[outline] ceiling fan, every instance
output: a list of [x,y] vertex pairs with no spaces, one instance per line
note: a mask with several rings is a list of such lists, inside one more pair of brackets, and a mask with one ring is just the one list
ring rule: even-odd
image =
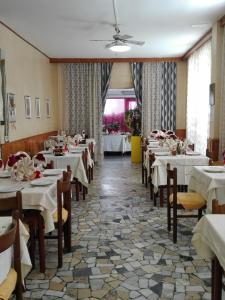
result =
[[122,52],[130,50],[130,43],[131,45],[135,45],[142,46],[146,42],[142,41],[131,40],[132,36],[131,35],[123,34],[125,35],[120,34],[120,30],[118,24],[118,15],[116,5],[116,0],[112,0],[113,2],[113,8],[115,20],[114,28],[116,33],[112,36],[113,38],[114,39],[106,40],[99,40],[101,39],[95,40],[91,40],[89,41],[98,42],[100,41],[111,42],[107,44],[106,43],[105,48],[118,52]]

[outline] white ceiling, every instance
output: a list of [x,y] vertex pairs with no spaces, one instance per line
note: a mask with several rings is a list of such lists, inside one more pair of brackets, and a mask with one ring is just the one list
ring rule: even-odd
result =
[[[213,23],[225,14],[225,0],[117,0],[117,5],[119,25],[122,34],[131,34],[135,40],[142,40],[146,42],[144,46],[132,46],[132,50],[123,54],[114,54],[108,49],[103,48],[106,43],[102,42],[90,42],[90,39],[111,39],[114,32],[113,24],[115,23],[113,12],[112,0],[0,0],[0,20],[10,27],[23,37],[50,57],[163,57],[181,56],[210,28]],[[193,28],[192,25],[202,25]]]

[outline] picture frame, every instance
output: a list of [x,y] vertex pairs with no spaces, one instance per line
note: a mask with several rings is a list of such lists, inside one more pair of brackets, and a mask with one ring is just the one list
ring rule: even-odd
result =
[[50,99],[47,98],[46,101],[46,117],[49,118],[51,117],[51,106]]
[[31,119],[32,114],[31,113],[31,108],[32,110],[31,103],[31,97],[26,95],[25,97],[24,95],[25,110],[25,118],[30,119]]
[[36,118],[40,118],[41,116],[41,111],[40,98],[36,97],[35,100],[35,116]]
[[7,93],[7,107],[8,121],[9,123],[13,123],[16,122],[16,107],[15,98],[15,94],[11,93]]
[[209,87],[209,104],[210,106],[214,106],[215,104],[215,83],[211,83]]

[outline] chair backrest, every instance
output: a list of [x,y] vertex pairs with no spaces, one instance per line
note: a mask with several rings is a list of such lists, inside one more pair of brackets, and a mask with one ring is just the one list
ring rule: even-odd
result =
[[[68,171],[63,171],[63,175],[62,179],[58,180],[57,183],[57,202],[58,218],[58,222],[62,222],[62,207],[63,207],[67,210],[70,215],[71,213],[71,172],[70,170]],[[69,167],[68,165],[67,170]]]
[[9,228],[4,234],[0,235],[0,253],[6,250],[12,246],[13,244],[13,258],[14,268],[17,274],[17,278],[16,287],[15,292],[16,290],[16,299],[23,299],[22,294],[22,282],[21,265],[20,244],[19,224],[19,220],[20,214],[18,210],[14,210],[12,214],[13,219],[11,224]]
[[167,167],[167,201],[169,201],[169,197],[172,191],[173,195],[173,205],[176,205],[177,203],[177,168],[170,169],[170,165],[168,162]]
[[218,200],[214,199],[212,201],[212,213],[215,214],[225,214],[225,204],[219,205],[219,204]]
[[152,166],[155,160],[155,153],[152,153],[150,150],[149,155],[149,172],[151,175],[153,171]]
[[88,144],[88,146],[91,158],[94,159],[94,147],[93,142],[92,142]]
[[82,153],[82,158],[85,170],[87,176],[88,171],[87,162],[88,153],[86,147],[85,149]]
[[14,213],[13,212],[17,210],[19,213],[21,218],[22,216],[22,195],[20,191],[17,191],[16,196],[12,197],[2,198],[0,198],[0,216],[10,216]]
[[54,169],[54,161],[53,160],[49,160],[51,161],[45,165],[47,166],[44,166],[44,169]]
[[16,236],[17,224],[17,222],[14,218],[12,222],[12,223],[9,227],[6,232],[0,235],[0,253],[4,252],[6,250],[12,246],[14,244]]

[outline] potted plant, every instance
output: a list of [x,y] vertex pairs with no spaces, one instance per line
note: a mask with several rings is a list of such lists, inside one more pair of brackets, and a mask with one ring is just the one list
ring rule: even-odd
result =
[[139,106],[133,110],[130,110],[125,113],[125,121],[126,125],[131,131],[131,161],[135,163],[140,163],[141,161],[141,114],[141,110]]

